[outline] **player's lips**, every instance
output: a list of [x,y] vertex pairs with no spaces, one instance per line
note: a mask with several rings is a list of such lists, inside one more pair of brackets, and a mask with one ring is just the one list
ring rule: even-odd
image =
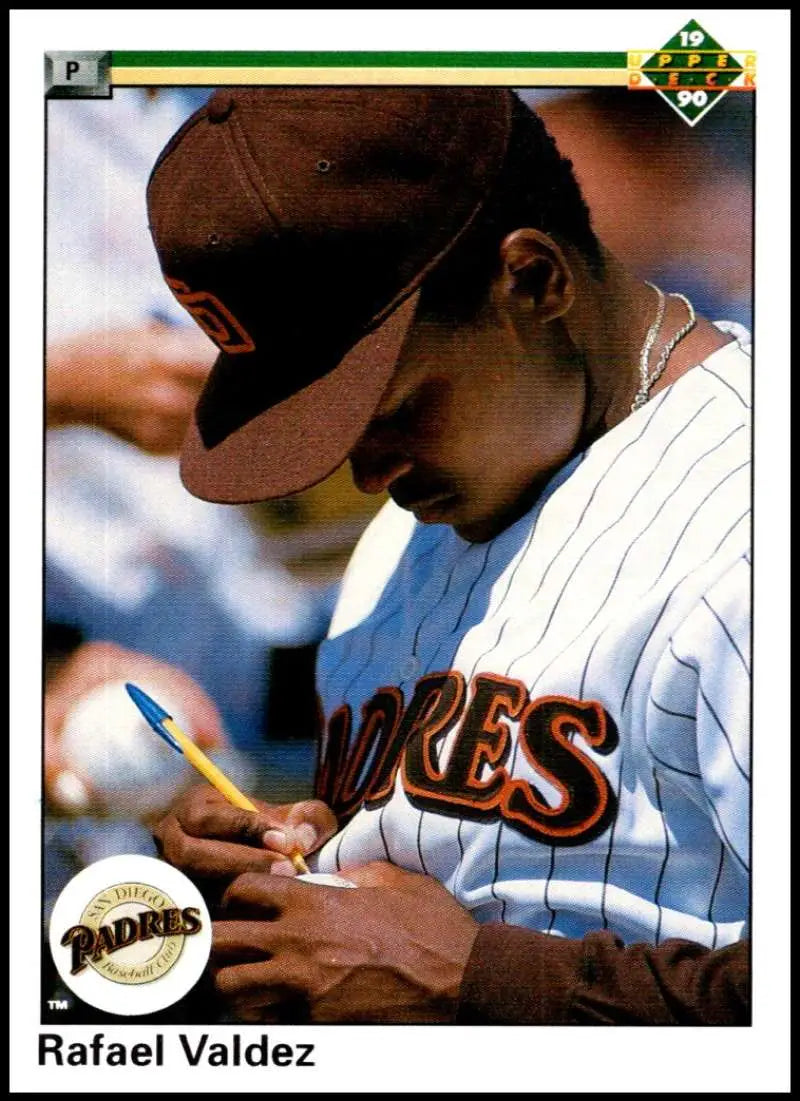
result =
[[453,504],[458,496],[457,488],[447,479],[435,476],[432,471],[427,478],[415,472],[395,480],[389,487],[389,494],[398,506],[413,513],[422,522],[436,523]]
[[446,514],[455,501],[457,495],[451,492],[444,494],[440,493],[429,497],[417,499],[402,503],[401,507],[411,511],[420,522],[427,523],[434,523],[440,521]]

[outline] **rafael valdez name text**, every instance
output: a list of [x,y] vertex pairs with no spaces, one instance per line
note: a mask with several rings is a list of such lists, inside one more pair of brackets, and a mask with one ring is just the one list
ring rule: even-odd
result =
[[165,1034],[157,1033],[151,1042],[129,1043],[107,1040],[103,1033],[95,1033],[88,1042],[77,1041],[67,1042],[57,1033],[42,1033],[39,1037],[39,1065],[63,1066],[163,1066],[177,1053],[190,1066],[238,1066],[315,1067],[314,1044],[270,1043],[267,1033],[248,1042],[239,1032],[216,1040],[208,1033],[192,1036],[182,1033],[168,1035],[165,1045]]

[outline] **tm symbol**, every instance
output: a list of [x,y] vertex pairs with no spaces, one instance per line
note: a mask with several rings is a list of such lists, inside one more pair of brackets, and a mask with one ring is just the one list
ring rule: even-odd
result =
[[54,1010],[63,1011],[69,1009],[69,1001],[65,999],[54,999],[48,1000],[47,1004],[49,1009]]

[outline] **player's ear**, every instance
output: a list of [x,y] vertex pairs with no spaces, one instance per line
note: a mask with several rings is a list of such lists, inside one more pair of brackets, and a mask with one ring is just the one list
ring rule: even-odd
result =
[[500,245],[501,270],[494,289],[508,304],[532,314],[541,322],[548,322],[562,316],[571,308],[575,298],[575,280],[570,266],[564,254],[556,242],[546,234],[533,228],[520,228],[507,235]]

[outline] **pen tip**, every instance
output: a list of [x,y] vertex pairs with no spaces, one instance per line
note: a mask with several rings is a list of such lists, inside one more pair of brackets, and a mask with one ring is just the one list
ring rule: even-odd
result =
[[135,704],[139,709],[149,720],[158,722],[166,718],[170,718],[169,713],[159,704],[143,690],[130,682],[126,682],[125,686],[129,695]]
[[179,753],[183,753],[183,749],[173,736],[164,728],[163,721],[172,718],[167,711],[140,688],[130,682],[126,682],[125,687],[132,700],[151,727],[157,733],[173,748]]

